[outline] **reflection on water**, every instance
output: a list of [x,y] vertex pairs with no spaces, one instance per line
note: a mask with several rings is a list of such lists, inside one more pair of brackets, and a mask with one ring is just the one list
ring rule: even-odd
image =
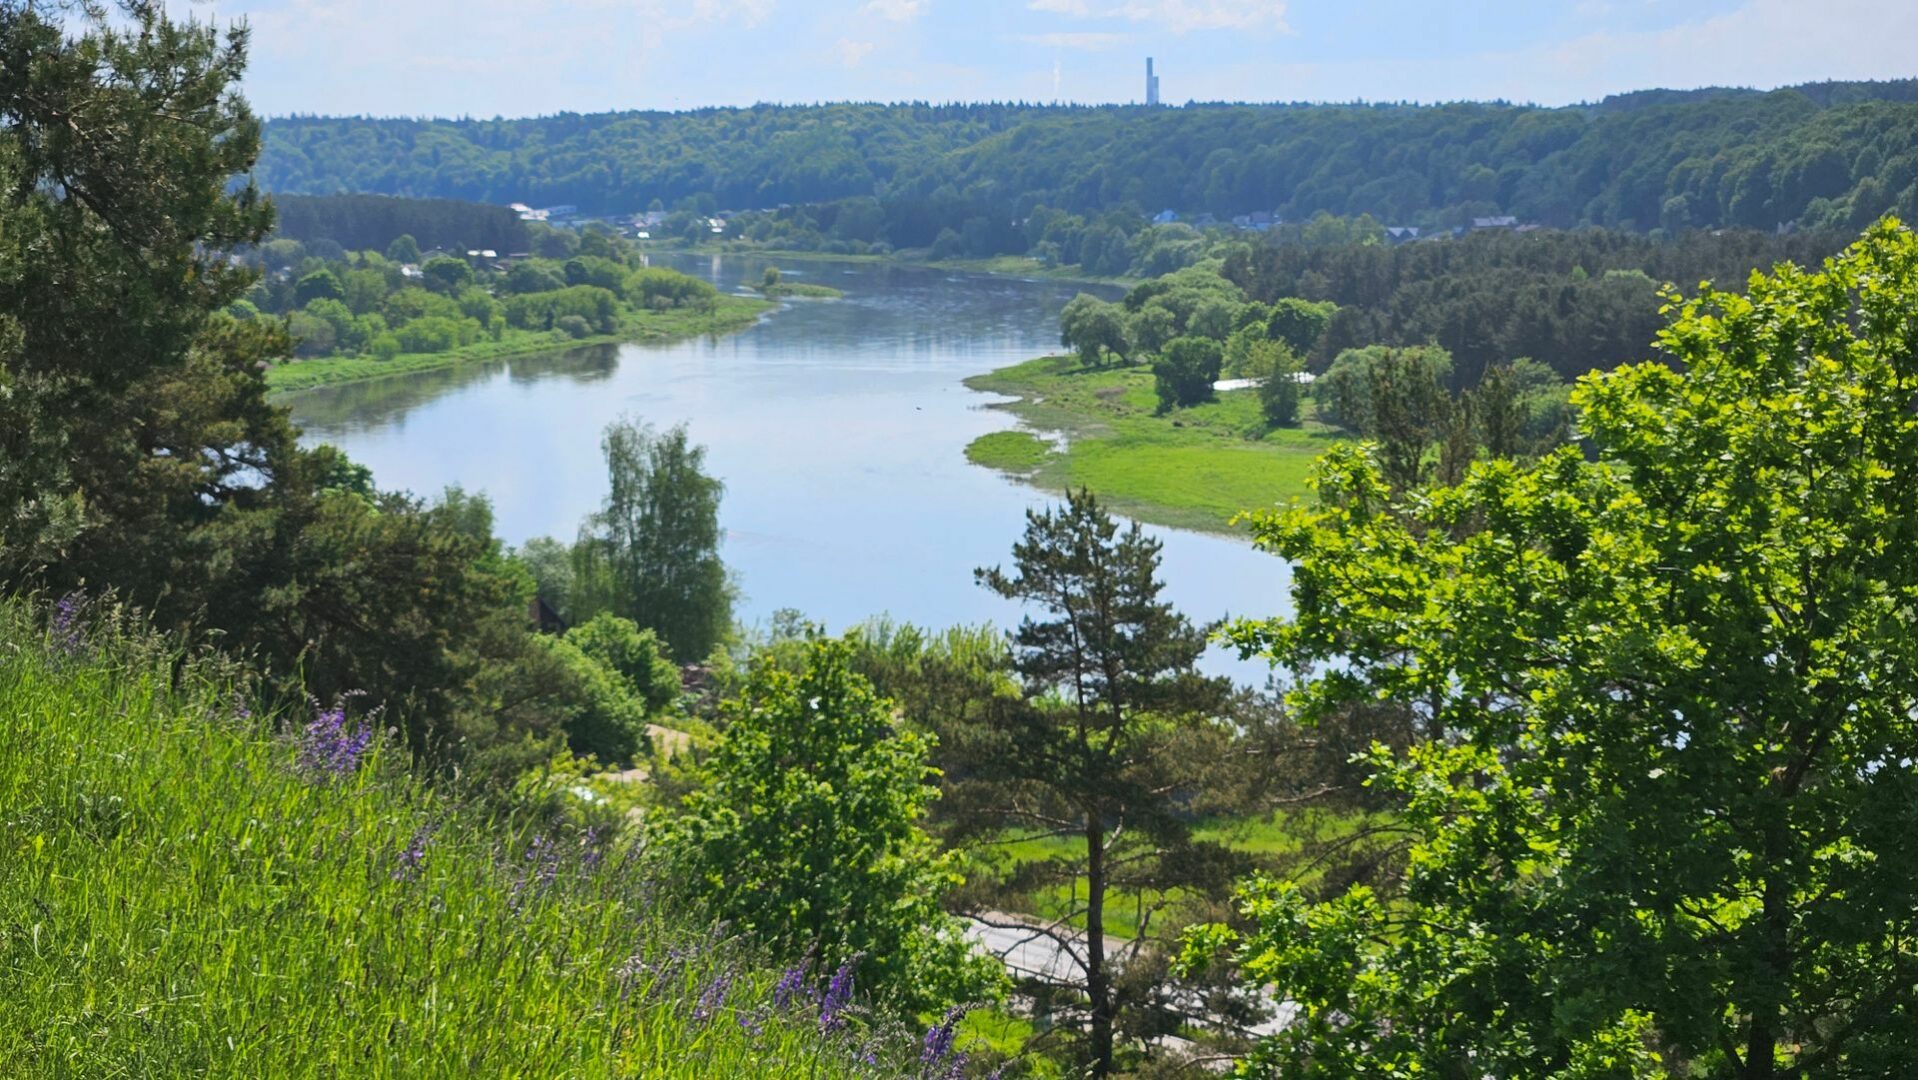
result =
[[[1023,526],[1023,512],[1047,497],[964,460],[963,449],[976,436],[1009,426],[1011,419],[960,384],[964,377],[1056,349],[1056,314],[1080,287],[875,264],[700,256],[659,259],[736,292],[772,262],[790,279],[831,284],[846,293],[844,301],[792,301],[743,334],[663,345],[602,346],[303,392],[288,399],[309,440],[335,443],[373,470],[381,485],[430,494],[454,483],[492,495],[502,536],[514,544],[537,535],[571,536],[605,491],[598,435],[613,418],[627,414],[662,426],[682,422],[708,450],[708,469],[725,481],[726,558],[743,590],[742,616],[761,620],[780,608],[796,608],[836,629],[881,613],[930,625],[986,621],[1013,624],[1018,611],[972,583],[973,568],[1003,562]],[[1165,573],[1171,598],[1196,618],[1278,612],[1285,600],[1283,564],[1231,539],[1154,528],[1165,543]],[[1215,656],[1212,667],[1258,678],[1258,668]]]

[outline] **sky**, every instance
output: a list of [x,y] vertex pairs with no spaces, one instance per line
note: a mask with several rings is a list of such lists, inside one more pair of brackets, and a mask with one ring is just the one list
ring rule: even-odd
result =
[[168,0],[174,11],[224,23],[244,17],[254,33],[248,96],[263,115],[497,116],[848,100],[1133,102],[1144,98],[1144,58],[1156,57],[1164,101],[1432,101],[1500,99],[1557,106],[1636,89],[1729,85],[1767,88],[1810,80],[1918,77],[1918,0],[953,0]]

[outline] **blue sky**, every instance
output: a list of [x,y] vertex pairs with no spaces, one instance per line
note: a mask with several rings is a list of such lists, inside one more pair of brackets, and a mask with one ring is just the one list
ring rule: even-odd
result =
[[1165,100],[1309,101],[1506,99],[1559,105],[1632,89],[1710,85],[1772,86],[1828,78],[1886,78],[1918,75],[1918,0],[1370,0],[553,0],[170,0],[175,10],[222,21],[245,16],[256,35],[248,93],[262,113],[482,116],[825,100],[1055,100],[1122,103],[1143,97],[1143,58],[1157,57]]

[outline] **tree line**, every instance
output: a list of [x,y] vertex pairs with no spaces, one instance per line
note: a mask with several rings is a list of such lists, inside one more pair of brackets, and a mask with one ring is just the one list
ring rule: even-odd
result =
[[1770,92],[1645,93],[1563,108],[1487,104],[1409,105],[1198,105],[1177,109],[1018,105],[846,104],[561,115],[521,120],[419,120],[295,117],[270,122],[254,177],[266,190],[310,194],[359,193],[576,206],[607,214],[703,197],[738,211],[855,200],[845,211],[865,215],[875,198],[893,219],[885,239],[895,247],[930,245],[948,227],[981,254],[1010,235],[993,236],[1042,205],[1090,218],[1114,209],[1235,215],[1265,210],[1290,221],[1367,214],[1391,224],[1449,227],[1501,213],[1560,228],[1594,225],[1639,231],[1739,227],[1769,230],[1784,223],[1857,230],[1887,211],[1918,211],[1918,108],[1909,82],[1814,84]]

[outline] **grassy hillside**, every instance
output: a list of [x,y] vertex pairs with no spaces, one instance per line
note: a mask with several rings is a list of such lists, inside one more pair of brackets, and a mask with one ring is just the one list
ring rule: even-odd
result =
[[21,603],[0,603],[0,918],[0,1076],[440,1077],[555,1076],[875,1076],[872,1066],[855,1067],[854,1035],[826,1034],[817,1009],[772,1005],[777,972],[762,970],[696,922],[666,915],[638,859],[593,845],[591,835],[519,824],[455,804],[411,782],[353,729],[289,716],[287,733],[270,737],[242,705],[233,673],[208,662],[187,663],[139,636],[85,628],[58,612],[42,632]]

